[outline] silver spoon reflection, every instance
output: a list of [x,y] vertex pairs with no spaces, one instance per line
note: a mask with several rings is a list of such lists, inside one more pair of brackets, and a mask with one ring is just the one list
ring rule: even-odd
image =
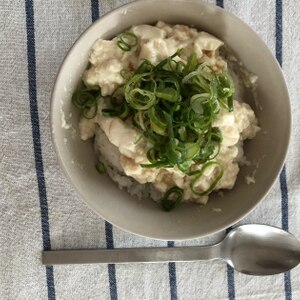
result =
[[252,224],[239,226],[228,233],[226,237],[219,243],[211,246],[181,247],[167,248],[140,248],[118,249],[65,250],[43,251],[43,264],[47,265],[64,264],[81,264],[104,263],[152,263],[172,261],[193,261],[223,259],[237,271],[247,274],[256,275],[270,275],[288,271],[300,263],[300,242],[291,234],[281,229],[265,225]]

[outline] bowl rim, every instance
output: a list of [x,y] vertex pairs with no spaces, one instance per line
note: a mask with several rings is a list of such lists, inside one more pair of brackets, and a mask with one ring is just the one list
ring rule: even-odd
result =
[[281,154],[281,158],[278,162],[273,181],[258,200],[249,206],[247,211],[229,221],[224,222],[224,225],[218,226],[211,230],[207,230],[207,232],[203,234],[190,234],[183,237],[171,237],[167,239],[154,234],[143,234],[137,227],[137,230],[128,229],[121,226],[112,221],[109,216],[105,216],[85,201],[86,197],[73,182],[70,174],[65,166],[59,151],[59,147],[56,142],[54,127],[54,105],[57,86],[67,61],[73,50],[79,44],[82,37],[87,36],[93,27],[94,27],[104,19],[108,18],[112,15],[124,10],[125,9],[129,9],[140,2],[156,3],[160,0],[136,0],[129,3],[123,4],[99,17],[96,21],[90,24],[78,37],[69,49],[63,59],[57,72],[51,94],[50,113],[50,131],[52,143],[54,147],[55,155],[60,167],[67,178],[80,197],[81,201],[105,221],[107,221],[116,227],[126,232],[145,238],[149,238],[162,241],[172,240],[175,241],[182,241],[206,237],[220,232],[239,222],[252,212],[265,198],[276,182],[280,173],[284,167],[290,144],[292,123],[291,104],[287,86],[281,66],[264,41],[248,24],[232,13],[221,8],[214,4],[208,3],[201,0],[164,0],[173,3],[180,2],[193,3],[210,7],[218,12],[224,14],[245,26],[260,42],[262,47],[264,47],[268,55],[273,62],[277,70],[284,88],[284,91],[287,96],[287,106],[288,113],[286,117],[288,125],[287,137],[287,141]]

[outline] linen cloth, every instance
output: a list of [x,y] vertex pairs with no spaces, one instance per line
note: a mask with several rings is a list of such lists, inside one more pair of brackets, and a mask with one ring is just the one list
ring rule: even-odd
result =
[[[46,249],[113,247],[137,247],[199,245],[217,241],[224,236],[225,231],[207,238],[183,242],[164,242],[138,237],[122,231],[108,224],[89,209],[81,200],[63,174],[57,162],[50,137],[49,121],[50,96],[57,71],[67,51],[78,36],[95,19],[127,1],[109,0],[14,0],[1,0],[0,5],[0,71],[1,79],[0,98],[0,254],[0,300],[20,299],[108,299],[116,300],[155,299],[190,300],[197,299],[300,299],[300,266],[287,273],[268,277],[247,276],[235,272],[223,262],[170,263],[147,265],[104,265],[43,267],[41,263],[41,250]],[[300,187],[299,183],[300,169],[300,104],[299,73],[300,57],[300,4],[293,0],[209,0],[237,15],[247,23],[259,34],[282,65],[290,94],[293,116],[293,126],[292,137],[285,167],[266,199],[241,223],[257,223],[262,222],[289,230],[300,240]]]

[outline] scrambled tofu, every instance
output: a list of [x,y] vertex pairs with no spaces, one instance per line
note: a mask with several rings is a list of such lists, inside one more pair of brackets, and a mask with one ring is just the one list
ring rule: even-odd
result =
[[[179,59],[187,59],[189,53],[195,52],[201,62],[207,61],[217,70],[221,68],[226,68],[226,62],[219,56],[218,49],[224,42],[205,32],[199,32],[195,29],[182,25],[171,26],[159,21],[156,26],[144,25],[133,26],[131,30],[139,39],[139,46],[133,51],[128,52],[120,50],[116,45],[117,37],[110,41],[98,40],[93,46],[90,58],[91,67],[84,73],[83,80],[87,85],[99,85],[103,96],[111,95],[116,88],[124,83],[124,79],[120,74],[121,69],[135,69],[145,59],[156,65],[163,59],[173,54],[180,48],[184,48],[184,54]],[[120,171],[133,178],[141,184],[152,183],[159,192],[164,193],[175,185],[185,190],[184,200],[206,203],[209,196],[198,196],[192,193],[189,187],[192,178],[176,168],[143,168],[140,164],[149,163],[146,154],[151,146],[141,138],[141,133],[130,124],[116,117],[106,117],[102,115],[101,110],[105,105],[105,100],[101,98],[97,116],[91,120],[81,118],[80,127],[81,138],[85,140],[96,135],[100,136],[97,147],[108,162]],[[234,112],[229,112],[222,108],[212,125],[220,128],[223,138],[219,153],[215,159],[224,166],[224,174],[215,189],[231,189],[235,182],[239,171],[238,158],[243,156],[242,149],[243,140],[253,138],[259,130],[254,112],[248,104],[234,100]],[[217,167],[212,167],[205,171],[198,186],[203,189],[208,188],[211,183],[211,179],[215,172]]]

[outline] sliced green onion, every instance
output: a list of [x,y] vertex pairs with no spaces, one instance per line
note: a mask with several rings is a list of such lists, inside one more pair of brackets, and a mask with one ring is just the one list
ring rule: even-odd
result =
[[161,205],[164,211],[168,212],[172,210],[182,202],[183,198],[183,189],[180,188],[176,186],[174,187],[173,187],[166,192],[162,200],[161,201]]
[[187,161],[190,161],[194,159],[198,154],[200,150],[200,145],[197,143],[185,143],[185,155],[184,159]]
[[119,115],[119,114],[115,109],[111,109],[107,108],[109,109],[102,109],[102,115],[106,117],[114,117]]
[[85,107],[82,111],[82,115],[87,119],[92,119],[96,116],[98,111],[98,107],[97,102],[93,103],[89,103],[91,104],[85,106]]
[[138,88],[136,88],[132,90],[125,96],[127,101],[130,105],[132,107],[135,109],[140,110],[146,110],[153,106],[155,103],[156,97],[154,93],[149,91]]
[[197,56],[195,52],[192,52],[189,57],[187,63],[184,68],[183,71],[183,75],[186,75],[192,72],[196,69],[198,65],[198,61]]
[[176,72],[180,74],[182,74],[184,69],[185,65],[182,61],[178,61],[176,67]]
[[89,93],[87,92],[83,92],[79,90],[78,90],[73,94],[72,101],[73,105],[75,105],[79,110],[84,109],[87,102],[92,101],[93,101],[94,97]]
[[128,105],[126,104],[128,103],[124,103],[121,107],[121,109],[120,113],[118,117],[123,120],[127,119],[130,114],[130,110]]
[[199,114],[203,114],[204,113],[203,104],[204,102],[207,103],[210,97],[210,94],[206,93],[201,93],[203,94],[197,94],[193,95],[190,99],[190,103],[191,107],[195,113]]
[[125,32],[121,34],[118,39],[117,44],[120,49],[124,51],[129,51],[134,47],[136,46],[138,42],[138,38],[137,37],[134,33],[130,32]]
[[181,153],[175,149],[177,148],[175,147],[173,142],[169,142],[166,146],[166,150],[164,154],[169,162],[173,165],[175,165],[181,162]]
[[178,164],[177,163],[177,168],[184,173],[186,173],[188,176],[190,168],[193,163],[193,161],[185,161],[185,162]]
[[106,173],[106,168],[103,162],[99,161],[98,161],[95,167],[99,174],[103,174]]
[[[195,176],[190,185],[190,187],[193,193],[199,196],[202,196],[207,195],[212,192],[212,191],[216,186],[222,177],[224,172],[223,168],[219,163],[214,161],[210,161],[210,162],[205,163]],[[215,178],[212,182],[211,184],[206,190],[200,191],[197,188],[197,184],[201,179],[206,169],[213,167],[214,167],[217,166],[218,168],[218,173]]]
[[124,101],[124,87],[122,86],[118,86],[113,92],[111,96],[110,95],[110,100],[112,105],[115,106],[121,105]]
[[148,73],[150,75],[154,67],[150,61],[145,59],[141,65],[139,66],[135,72],[135,74],[143,74]]
[[233,96],[232,95],[228,97],[227,106],[228,104],[228,111],[231,112],[233,111]]
[[98,100],[100,99],[101,95],[101,91],[99,87],[97,86],[93,86],[91,87],[85,87],[81,89],[80,88],[75,91],[72,97],[72,102],[74,106],[80,110],[81,114],[84,118],[90,119],[94,118],[97,114],[98,110]]
[[118,106],[115,108],[108,108],[102,109],[102,115],[106,117],[118,117],[123,120],[124,120],[129,116],[130,112],[128,105],[126,103],[122,103],[122,104]]
[[218,75],[217,78],[218,84],[216,90],[217,88],[218,97],[220,100],[221,105],[226,108],[230,112],[234,111],[233,110],[233,102],[234,86],[233,81],[229,74],[225,72],[222,72],[224,73]]
[[223,139],[222,133],[218,127],[213,127],[211,133],[211,140],[215,141],[219,143],[221,143]]
[[210,154],[209,159],[210,160],[211,160],[215,159],[218,155],[220,151],[221,145],[220,147],[220,143],[214,143],[213,146],[214,148],[212,154]]
[[175,102],[179,100],[179,94],[175,89],[171,88],[166,88],[162,90],[159,90],[156,92],[156,96],[161,99],[163,99],[171,102]]
[[162,115],[161,117],[154,106],[152,106],[148,111],[148,113],[152,130],[158,134],[164,136],[168,135],[167,134],[167,124],[165,120],[164,120]]
[[134,114],[133,121],[134,125],[143,131],[146,131],[147,130],[147,126],[145,117],[144,116],[145,112],[143,111],[138,111]]
[[120,72],[120,74],[124,80],[129,80],[134,74],[134,73],[128,70],[124,69],[123,68]]
[[194,71],[193,71],[189,73],[183,77],[182,82],[184,84],[188,83],[192,78],[199,75],[200,74],[198,70]]
[[182,48],[180,49],[178,49],[174,54],[167,58],[163,60],[157,65],[155,67],[156,70],[163,69],[164,66],[170,63],[171,60],[176,57],[181,55],[183,53],[184,49]]
[[[152,73],[145,73],[141,74],[137,74],[132,77],[125,85],[124,92],[125,90],[125,100],[129,103],[131,107],[137,110],[146,110],[155,104],[156,98],[155,94],[156,88],[156,83],[149,77]],[[149,83],[148,86],[151,87],[151,90],[141,88],[144,82]]]
[[172,139],[174,138],[174,132],[172,124],[172,119],[171,115],[167,113],[164,110],[163,113],[165,117],[167,125],[168,135],[169,138]]
[[156,161],[158,162],[147,164],[141,164],[140,166],[144,168],[160,168],[165,167],[165,168],[169,166],[169,165],[168,161]]

